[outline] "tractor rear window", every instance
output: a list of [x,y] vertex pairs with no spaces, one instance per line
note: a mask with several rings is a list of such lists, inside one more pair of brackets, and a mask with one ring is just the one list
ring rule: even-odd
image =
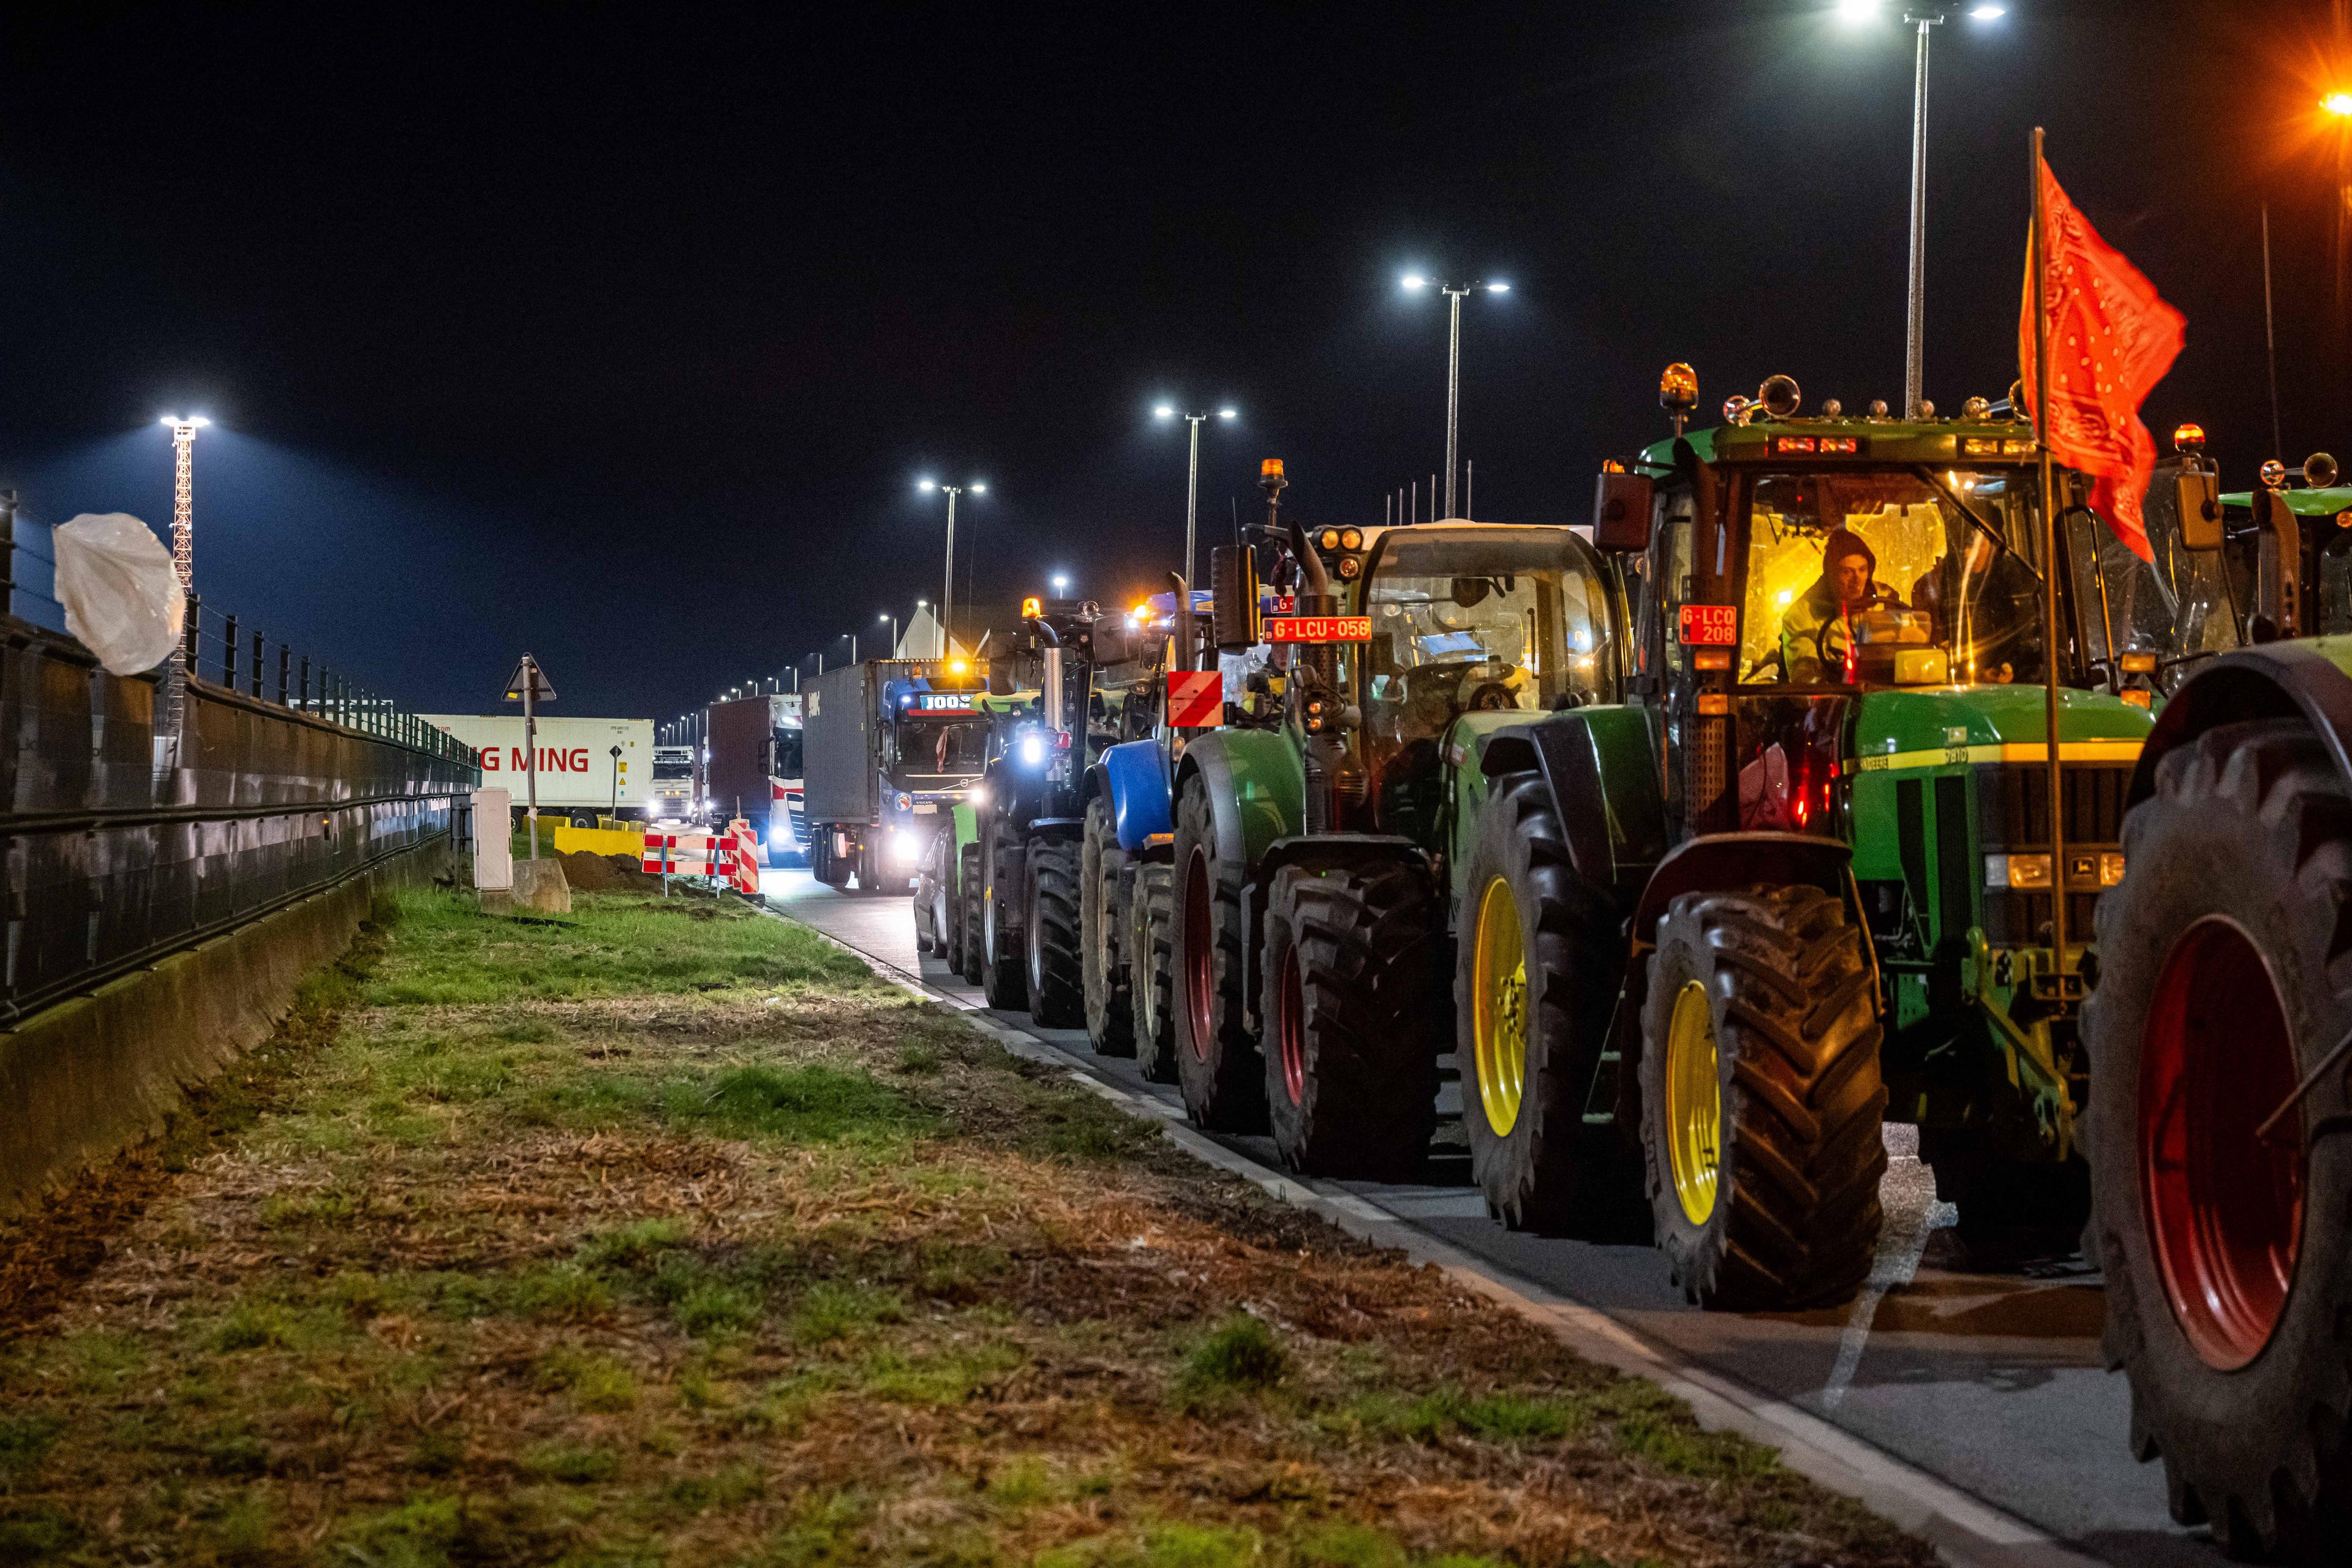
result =
[[1376,724],[1433,732],[1461,710],[1544,710],[1600,699],[1607,692],[1613,658],[1608,594],[1584,544],[1563,529],[1395,530],[1383,536],[1365,602],[1372,637],[1363,654],[1363,691]]

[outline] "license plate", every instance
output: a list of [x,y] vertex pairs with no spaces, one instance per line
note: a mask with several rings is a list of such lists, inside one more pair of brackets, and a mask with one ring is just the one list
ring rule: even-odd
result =
[[1321,643],[1370,640],[1371,635],[1370,617],[1363,616],[1318,616],[1265,617],[1262,624],[1262,636],[1267,643]]

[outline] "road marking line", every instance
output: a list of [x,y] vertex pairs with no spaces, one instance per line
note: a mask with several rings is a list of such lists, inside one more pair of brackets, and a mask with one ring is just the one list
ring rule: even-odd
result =
[[1908,1285],[1914,1279],[1933,1231],[1957,1224],[1957,1208],[1949,1203],[1932,1199],[1920,1213],[1919,1220],[1909,1236],[1896,1241],[1883,1233],[1873,1269],[1858,1297],[1841,1338],[1837,1358],[1820,1395],[1824,1409],[1835,1410],[1842,1403],[1861,1360],[1881,1300],[1894,1288]]
[[[1923,1537],[1955,1568],[2106,1568],[2102,1561],[2072,1549],[2041,1528],[1895,1457],[1819,1415],[1691,1361],[1603,1313],[1422,1231],[1413,1219],[1329,1183],[1289,1176],[1211,1139],[1170,1113],[1164,1102],[1099,1078],[1092,1062],[989,1015],[983,1008],[808,922],[794,921],[819,939],[866,962],[892,984],[919,998],[949,1006],[1017,1057],[1062,1068],[1093,1093],[1162,1121],[1165,1137],[1203,1163],[1240,1177],[1281,1201],[1321,1215],[1347,1234],[1440,1268],[1451,1281],[1537,1322],[1586,1359],[1653,1382],[1688,1405],[1704,1430],[1729,1429],[1778,1450],[1786,1468]],[[793,920],[781,909],[765,910],[780,920]]]

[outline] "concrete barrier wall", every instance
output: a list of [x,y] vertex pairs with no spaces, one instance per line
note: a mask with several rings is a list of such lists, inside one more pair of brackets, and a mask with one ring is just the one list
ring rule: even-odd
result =
[[154,963],[48,1008],[0,1035],[0,1217],[21,1210],[51,1188],[161,1130],[168,1115],[184,1103],[185,1092],[269,1037],[290,1010],[301,980],[346,952],[378,892],[446,871],[452,858],[446,834],[224,934],[169,954]]

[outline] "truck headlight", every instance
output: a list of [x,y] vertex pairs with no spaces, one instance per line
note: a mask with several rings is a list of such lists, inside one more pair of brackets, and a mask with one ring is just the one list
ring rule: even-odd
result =
[[1991,854],[1985,857],[1985,884],[1988,889],[2048,889],[2052,885],[2052,859],[2047,853],[2036,854]]
[[913,862],[919,857],[919,846],[915,836],[904,829],[896,829],[891,833],[889,847],[893,860],[902,865]]
[[789,842],[790,835],[789,826],[781,820],[772,820],[769,830],[768,837],[771,845],[782,845]]
[[1045,746],[1042,737],[1034,734],[1023,737],[1018,750],[1024,765],[1033,767],[1042,766],[1045,759]]

